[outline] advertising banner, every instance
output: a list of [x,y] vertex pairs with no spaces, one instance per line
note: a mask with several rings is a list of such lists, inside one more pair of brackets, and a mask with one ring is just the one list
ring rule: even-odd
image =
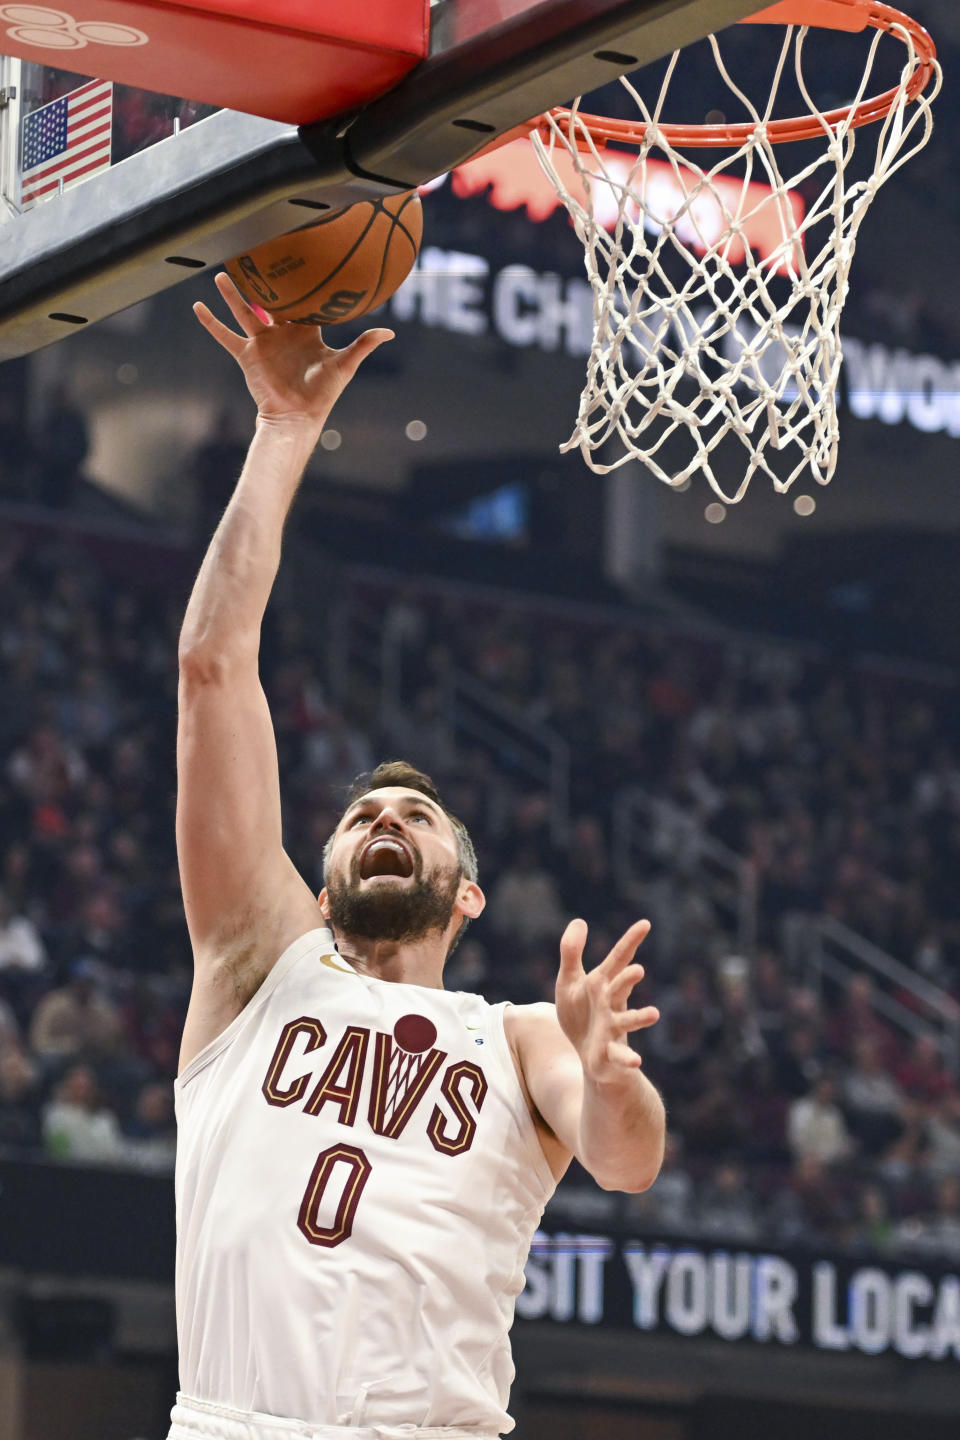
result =
[[775,1347],[804,1346],[827,1352],[848,1352],[952,1363],[960,1359],[960,1277],[944,1267],[830,1256],[808,1252],[782,1252],[716,1244],[538,1231],[526,1269],[526,1285],[516,1304],[519,1319],[628,1328],[641,1331]]

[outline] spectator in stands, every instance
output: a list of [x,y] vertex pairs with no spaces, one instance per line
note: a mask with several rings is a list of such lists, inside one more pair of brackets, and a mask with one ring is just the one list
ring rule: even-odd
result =
[[882,1065],[891,1066],[897,1058],[897,1045],[890,1027],[879,1017],[874,1004],[874,985],[870,976],[858,972],[851,977],[847,987],[845,1003],[835,1012],[829,1033],[831,1046],[836,1054],[848,1060],[853,1060],[856,1043],[865,1037],[874,1041]]
[[797,1158],[787,1182],[775,1192],[767,1213],[767,1226],[773,1237],[784,1245],[829,1246],[833,1241],[836,1228],[842,1223],[844,1210],[840,1193],[826,1165],[812,1153]]
[[34,975],[43,971],[47,964],[47,952],[37,926],[27,915],[14,913],[7,893],[0,888],[0,976],[14,973]]
[[426,763],[429,758],[435,769],[442,773],[449,772],[455,765],[456,754],[449,710],[441,685],[425,684],[418,688],[410,701],[403,701],[398,696],[398,703],[388,708],[383,717],[384,741],[386,747],[395,753],[410,754],[415,757],[414,763]]
[[832,1074],[824,1074],[817,1081],[809,1094],[793,1101],[789,1108],[787,1120],[787,1136],[790,1149],[797,1161],[812,1159],[823,1165],[830,1166],[847,1158],[852,1154],[854,1146],[842,1113],[836,1103],[837,1087]]
[[339,711],[330,706],[324,706],[316,717],[313,725],[303,742],[303,764],[304,776],[320,777],[326,780],[335,781],[346,774],[364,773],[375,767],[376,762],[369,739],[358,727],[349,724]]
[[585,814],[578,817],[572,827],[561,877],[561,890],[563,903],[568,912],[582,916],[591,924],[604,922],[616,897],[603,827],[597,815]]
[[668,868],[654,877],[644,876],[642,884],[625,876],[625,899],[648,915],[652,922],[651,944],[655,951],[659,974],[665,978],[675,973],[678,965],[689,965],[697,958],[709,952],[720,928],[716,909],[709,895],[697,884],[688,867]]
[[744,1111],[734,1083],[730,1065],[720,1053],[705,1056],[696,1071],[696,1091],[691,1098],[676,1101],[676,1110],[690,1153],[702,1157],[720,1157],[738,1149],[744,1138],[746,1126]]
[[877,1175],[897,1203],[898,1212],[902,1214],[914,1209],[917,1195],[925,1191],[927,1183],[927,1162],[928,1148],[926,1107],[905,1098],[901,1111],[902,1130],[898,1137],[875,1161]]
[[761,1228],[756,1202],[742,1167],[733,1161],[726,1160],[715,1167],[712,1176],[702,1188],[696,1214],[696,1229],[701,1234],[750,1244],[760,1236]]
[[741,1100],[745,1121],[743,1141],[743,1154],[751,1160],[769,1164],[783,1164],[790,1158],[786,1140],[786,1127],[789,1098],[778,1085],[775,1065],[768,1055],[760,1055],[741,1076]]
[[85,954],[107,966],[129,966],[136,958],[136,951],[127,944],[127,918],[121,906],[113,883],[103,882],[79,902],[79,913],[74,922],[63,927],[59,939],[59,949],[72,955]]
[[87,1064],[75,1064],[68,1069],[55,1088],[51,1099],[42,1110],[42,1126],[44,1145],[48,1154],[54,1158],[82,1163],[119,1163],[123,1157],[124,1145],[117,1116],[102,1104],[94,1071]]
[[[31,854],[29,846],[21,840],[17,840],[7,846],[0,861],[0,881],[7,899],[9,909],[12,914],[21,914],[26,912],[31,898],[32,891],[31,880]],[[3,808],[0,806],[0,824],[3,819]]]
[[954,1262],[960,1259],[960,1177],[949,1175],[939,1179],[935,1188],[932,1207],[925,1215],[911,1217],[903,1221],[898,1228],[898,1240],[902,1247],[910,1251],[942,1255]]
[[738,1076],[754,1062],[766,1054],[766,1045],[760,1029],[749,981],[749,964],[742,956],[728,955],[721,960],[717,968],[717,986],[719,1001],[717,1044],[730,1065],[734,1074]]
[[57,730],[81,747],[96,746],[105,743],[115,731],[119,722],[119,710],[116,688],[104,666],[89,664],[80,668],[69,692],[59,695],[55,710]]
[[681,649],[664,646],[660,664],[655,667],[647,685],[647,698],[653,714],[660,720],[674,721],[690,715],[696,708],[694,669],[690,656]]
[[172,1000],[170,984],[155,975],[138,974],[134,983],[133,994],[122,1007],[123,1028],[133,1053],[143,1061],[151,1075],[173,1077],[177,1072],[179,1051],[183,1025],[181,1008]]
[[761,922],[764,934],[775,933],[777,924],[782,915],[791,911],[815,911],[822,884],[812,846],[805,844],[793,844],[783,853],[778,851],[773,855],[762,879],[760,898]]
[[686,966],[681,973],[677,984],[666,990],[660,1001],[661,1020],[650,1035],[648,1047],[663,1071],[668,1088],[675,1089],[696,1074],[703,1056],[714,1045],[720,1021],[718,1012],[710,997],[704,972],[698,966]]
[[816,1027],[808,1021],[793,1024],[786,1033],[783,1047],[775,1057],[777,1083],[785,1094],[797,1098],[808,1093],[823,1073],[824,1067]]
[[[423,654],[430,638],[430,633],[427,612],[423,601],[411,587],[402,585],[386,599],[381,628],[382,642],[398,660],[402,674],[411,676],[413,683],[424,683],[428,677],[421,667]],[[245,459],[246,447],[245,441],[240,457]],[[230,495],[236,480],[232,475]]]
[[937,1099],[929,1103],[924,1127],[925,1161],[928,1172],[935,1177],[945,1177],[951,1175],[960,1175],[960,1091],[948,1090]]
[[176,1141],[173,1088],[171,1082],[149,1082],[140,1089],[133,1114],[123,1125],[125,1161],[137,1168],[159,1172],[172,1171],[175,1163]]
[[502,871],[492,888],[487,908],[489,920],[498,937],[524,947],[532,947],[545,940],[554,940],[564,927],[565,919],[558,887],[553,877],[540,863],[535,848],[527,843],[518,847],[513,862]]
[[859,1189],[857,1213],[854,1218],[848,1242],[849,1247],[858,1251],[869,1253],[885,1254],[895,1247],[897,1238],[895,1227],[890,1217],[887,1199],[881,1187],[875,1184],[866,1184]]
[[37,1069],[24,1050],[17,1043],[0,1046],[0,1150],[6,1149],[21,1154],[27,1154],[40,1149],[41,1143],[39,1092]]
[[122,1047],[123,1026],[120,1014],[105,992],[101,983],[101,965],[89,957],[80,957],[70,966],[70,978],[66,985],[50,992],[40,1001],[34,1013],[30,1031],[30,1047],[48,1068],[55,1070],[72,1058],[94,1059],[115,1055]]
[[946,1068],[938,1041],[931,1033],[921,1033],[915,1037],[908,1054],[896,1068],[896,1078],[903,1092],[911,1098],[925,1104],[935,1104],[952,1092],[955,1086],[955,1081]]
[[0,994],[0,1054],[6,1047],[20,1045],[20,1029],[16,1014],[7,1000]]
[[116,827],[108,839],[106,860],[124,906],[133,912],[154,894],[156,887],[156,876],[142,837],[130,824]]
[[782,966],[776,953],[769,949],[761,949],[756,953],[751,969],[751,984],[759,1027],[768,1053],[778,1052],[781,1048],[787,1004],[787,987]]
[[825,1025],[823,1009],[820,995],[810,986],[794,984],[787,989],[785,1016],[788,1024],[797,1024],[810,1026],[816,1035],[818,1043],[822,1045]]
[[878,1045],[873,1036],[865,1035],[856,1041],[854,1048],[854,1062],[843,1078],[841,1088],[842,1109],[850,1131],[863,1153],[873,1156],[879,1154],[900,1134],[903,1127],[900,1117],[903,1107],[903,1095],[897,1082],[881,1063]]
[[[103,882],[103,858],[98,845],[85,840],[60,846],[58,853],[59,863],[46,888],[45,905],[48,927],[57,937],[57,952],[68,946],[72,950],[70,928],[77,925],[83,904],[97,885]],[[59,953],[54,958],[63,958]]]
[[932,814],[941,809],[952,809],[955,814],[960,810],[960,766],[954,753],[948,745],[940,743],[928,764],[916,775],[911,800],[915,812],[920,815]]
[[546,705],[543,717],[552,730],[556,730],[576,754],[589,754],[592,748],[595,732],[595,722],[587,699],[583,673],[575,658],[567,656],[553,660],[546,679]]
[[111,811],[121,821],[137,824],[142,822],[144,815],[150,813],[153,788],[158,778],[151,770],[151,758],[148,745],[148,731],[142,730],[137,733],[126,733],[115,737],[110,753],[108,778],[110,789]]
[[20,792],[37,803],[61,800],[80,786],[87,776],[88,768],[81,752],[61,735],[51,723],[41,723],[34,728],[22,743],[15,748],[6,766],[6,774]]

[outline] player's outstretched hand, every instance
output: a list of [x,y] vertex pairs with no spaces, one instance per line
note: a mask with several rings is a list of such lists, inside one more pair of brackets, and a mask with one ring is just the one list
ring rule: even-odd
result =
[[588,973],[584,969],[582,961],[588,930],[585,921],[576,918],[568,925],[560,942],[561,962],[556,987],[556,1004],[559,1023],[578,1053],[586,1076],[600,1084],[622,1080],[626,1072],[641,1067],[641,1056],[625,1041],[628,1033],[650,1027],[660,1018],[658,1010],[652,1006],[636,1009],[627,1008],[628,997],[645,972],[641,965],[632,962],[637,949],[651,929],[649,921],[641,919],[628,929],[600,965]]
[[215,276],[217,288],[240,328],[240,334],[218,319],[202,301],[194,304],[194,312],[201,325],[239,364],[262,421],[271,424],[309,424],[322,426],[337,399],[365,358],[379,345],[395,337],[390,329],[367,330],[343,350],[335,350],[324,344],[319,327],[296,324],[273,324],[263,320],[246,302],[229,276],[223,271]]

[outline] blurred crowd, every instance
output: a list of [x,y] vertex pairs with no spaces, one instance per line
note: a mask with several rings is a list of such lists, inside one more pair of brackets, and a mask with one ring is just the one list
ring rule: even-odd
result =
[[[952,880],[960,854],[960,779],[953,688],[749,641],[653,630],[629,614],[599,616],[522,600],[358,579],[341,583],[335,628],[281,584],[265,622],[260,669],[275,724],[283,787],[285,848],[310,885],[320,890],[322,845],[336,823],[346,783],[380,759],[401,756],[427,768],[475,838],[489,907],[450,959],[448,985],[521,1002],[552,998],[560,930],[573,913],[590,922],[587,963],[596,963],[630,921],[645,910],[655,919],[642,998],[660,1005],[662,1021],[640,1039],[646,1069],[666,1096],[672,1140],[663,1174],[649,1193],[615,1202],[648,1230],[774,1243],[960,1256],[960,1089],[933,1030],[910,1035],[879,1015],[873,979],[857,973],[845,987],[816,988],[784,958],[780,920],[793,909],[835,915],[960,1001],[960,902]],[[192,971],[174,856],[177,641],[186,593],[125,584],[64,542],[0,548],[0,660],[6,680],[0,722],[0,1146],[8,1153],[168,1171],[176,1147],[171,1090]],[[665,854],[624,881],[613,851],[612,803],[626,784],[667,797],[748,861],[757,898],[756,943],[744,949],[705,892]],[[450,680],[467,675],[519,721],[562,737],[571,754],[569,812],[558,825],[555,798],[507,753],[463,737],[451,720]],[[571,1204],[613,1204],[574,1173],[565,1186]],[[351,648],[333,644],[334,630],[374,637]]]
[[[564,900],[607,913],[611,860],[603,848],[617,794],[624,785],[638,785],[677,804],[710,834],[750,861],[757,893],[759,938],[766,946],[780,942],[780,918],[790,910],[823,912],[840,920],[960,998],[960,762],[956,741],[957,693],[954,685],[767,645],[652,632],[641,624],[610,623],[447,596],[442,602],[379,593],[367,587],[368,630],[385,635],[403,676],[399,713],[387,727],[386,743],[423,763],[444,756],[443,679],[451,667],[480,681],[530,722],[541,723],[567,743],[571,756],[572,845],[558,863],[583,872]],[[701,928],[714,929],[715,916],[698,919],[697,896],[676,896],[671,903],[692,913],[672,918],[674,960],[695,959],[703,950]],[[488,811],[508,779],[502,769],[482,783]],[[637,882],[646,899],[651,876]],[[458,754],[451,778],[464,773]]]

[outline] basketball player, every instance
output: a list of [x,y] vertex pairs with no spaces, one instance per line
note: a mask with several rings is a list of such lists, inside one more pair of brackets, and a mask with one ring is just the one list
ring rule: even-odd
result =
[[258,671],[259,629],[280,560],[282,528],[305,466],[336,399],[366,356],[392,334],[371,330],[340,351],[328,349],[315,328],[264,324],[222,274],[216,281],[241,334],[198,305],[198,320],[240,365],[259,412],[247,462],[200,569],[184,618],[180,649],[177,841],[195,973],[177,1077],[177,1287],[181,1390],[172,1413],[171,1440],[417,1440],[476,1440],[512,1429],[506,1406],[513,1373],[508,1336],[529,1245],[545,1204],[573,1155],[608,1189],[644,1190],[658,1174],[664,1143],[664,1109],[626,1036],[657,1021],[656,1009],[628,1010],[627,998],[643,973],[632,957],[650,927],[640,920],[589,975],[581,965],[587,926],[574,919],[561,939],[556,1004],[509,1007],[442,990],[444,962],[463,926],[484,909],[471,840],[426,776],[397,761],[360,781],[325,851],[325,887],[315,899],[283,849],[276,746]]

